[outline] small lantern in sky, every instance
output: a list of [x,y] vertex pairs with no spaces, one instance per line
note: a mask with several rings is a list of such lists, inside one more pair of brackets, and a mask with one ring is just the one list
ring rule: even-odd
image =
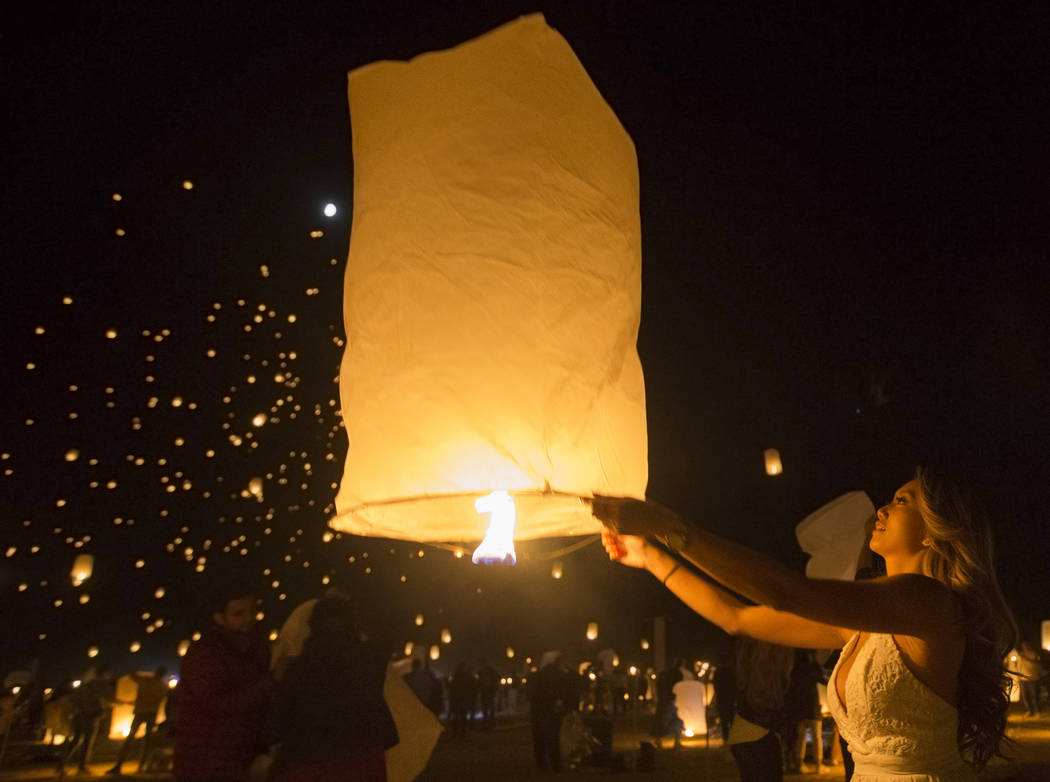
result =
[[440,646],[436,644],[430,645],[429,654],[429,659],[436,662],[440,657]]
[[782,473],[783,469],[779,451],[773,448],[764,450],[764,458],[766,474],[770,476],[776,476]]
[[71,571],[71,579],[74,586],[80,586],[93,575],[94,556],[90,554],[80,554],[75,559]]
[[451,631],[447,628],[443,628],[441,632],[441,642],[445,644],[451,643],[452,639]]
[[593,621],[588,623],[586,630],[586,639],[592,641],[598,639],[598,623]]
[[408,62],[381,61],[359,68],[348,76],[354,164],[353,222],[343,297],[347,342],[339,376],[341,407],[350,444],[331,526],[354,534],[427,541],[481,540],[486,523],[474,501],[500,491],[511,498],[517,517],[509,540],[594,533],[601,528],[582,499],[597,493],[643,498],[648,477],[644,387],[636,345],[640,316],[641,242],[637,161],[633,143],[565,40],[535,13],[446,51],[424,54]]

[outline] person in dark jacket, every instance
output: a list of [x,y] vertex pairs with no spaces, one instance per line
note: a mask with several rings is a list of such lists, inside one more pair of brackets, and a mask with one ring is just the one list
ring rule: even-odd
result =
[[477,681],[473,672],[469,670],[464,662],[460,662],[450,681],[449,688],[449,708],[453,729],[453,738],[465,738],[468,721],[472,718],[477,697]]
[[268,640],[255,629],[255,602],[249,589],[241,585],[231,585],[219,591],[212,605],[213,626],[188,651],[182,662],[179,688],[179,718],[175,730],[174,770],[177,782],[235,782],[245,779],[254,757],[263,750],[262,729],[275,683],[270,674]]
[[357,782],[386,782],[385,750],[399,743],[397,729],[383,694],[384,680],[388,655],[379,643],[365,639],[356,624],[350,600],[327,596],[316,603],[309,618],[310,632],[299,655],[282,678],[274,708],[273,729],[278,746],[271,774],[274,782],[326,782],[330,780],[353,780]]
[[816,768],[819,774],[823,760],[823,746],[821,728],[822,718],[818,687],[824,680],[823,668],[815,661],[812,650],[797,649],[784,704],[785,728],[786,769],[788,773],[801,773],[805,756],[807,732],[812,735]]
[[65,776],[65,765],[76,760],[78,764],[78,775],[87,773],[87,764],[91,758],[100,721],[107,708],[113,707],[115,700],[115,685],[112,673],[108,666],[100,665],[96,672],[93,668],[80,686],[72,690],[68,696],[72,713],[72,736],[63,748],[56,772],[60,779]]
[[531,725],[535,760],[540,770],[546,773],[561,772],[560,730],[563,719],[569,711],[575,709],[578,702],[578,693],[561,653],[547,652],[539,670],[528,679]]

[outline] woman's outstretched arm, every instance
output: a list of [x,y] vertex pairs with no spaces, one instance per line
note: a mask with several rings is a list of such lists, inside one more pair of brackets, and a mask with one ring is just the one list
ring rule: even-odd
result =
[[907,574],[860,582],[809,579],[762,554],[694,527],[687,527],[677,515],[657,504],[630,500],[596,497],[593,502],[594,515],[615,532],[624,535],[640,535],[666,539],[678,546],[680,554],[729,589],[777,612],[792,614],[823,624],[842,628],[925,637],[942,632],[955,622],[956,614],[951,592],[939,582],[921,575]]
[[646,569],[695,612],[732,635],[744,635],[780,645],[804,648],[830,649],[839,647],[847,640],[851,631],[811,620],[789,613],[776,611],[766,606],[745,604],[732,595],[708,581],[663,550],[636,536],[616,536],[604,539],[606,548],[617,560],[626,565]]

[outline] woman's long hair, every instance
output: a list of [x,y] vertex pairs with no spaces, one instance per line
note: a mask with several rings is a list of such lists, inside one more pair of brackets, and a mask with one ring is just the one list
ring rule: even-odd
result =
[[925,522],[929,551],[924,565],[926,574],[949,586],[961,601],[963,612],[961,619],[966,638],[966,647],[958,678],[959,747],[979,770],[994,756],[999,755],[1006,727],[1009,682],[1004,663],[1007,654],[1016,642],[1017,630],[1013,617],[999,586],[994,567],[992,534],[988,517],[972,493],[930,468],[919,467],[916,474],[920,484],[919,508]]
[[735,664],[737,677],[738,701],[748,705],[751,709],[764,714],[780,712],[784,705],[784,697],[789,685],[791,672],[795,657],[794,649],[746,637],[738,637],[736,641]]

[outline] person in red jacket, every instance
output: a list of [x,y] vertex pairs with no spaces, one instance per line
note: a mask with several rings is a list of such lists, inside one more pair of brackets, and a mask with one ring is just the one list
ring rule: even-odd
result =
[[255,755],[264,751],[262,732],[268,706],[275,683],[269,672],[268,640],[255,629],[255,602],[250,590],[242,585],[230,585],[219,591],[211,606],[213,625],[188,651],[182,662],[179,689],[179,712],[175,730],[174,770],[177,782],[240,782],[245,779]]

